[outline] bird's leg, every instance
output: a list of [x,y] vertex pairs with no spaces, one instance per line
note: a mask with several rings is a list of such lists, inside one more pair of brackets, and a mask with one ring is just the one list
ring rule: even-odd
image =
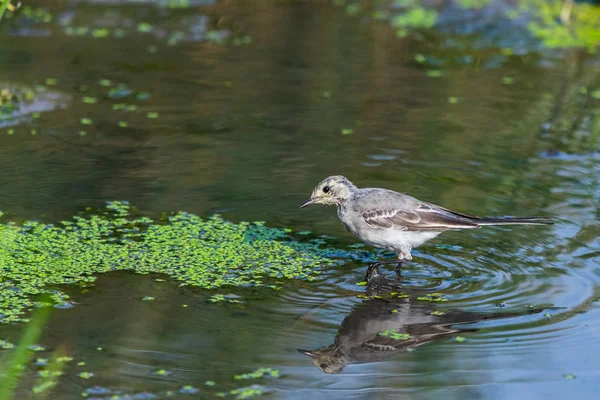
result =
[[395,269],[396,274],[398,278],[402,278],[401,269],[402,266],[405,261],[403,260],[401,260],[397,262],[397,265]]
[[395,264],[399,262],[396,260],[386,260],[384,261],[378,261],[371,264],[369,266],[366,274],[365,281],[369,282],[369,278],[370,279],[374,276],[382,275],[379,269],[379,265],[380,266],[388,264]]
[[398,278],[402,278],[401,270],[402,266],[406,261],[411,261],[412,257],[410,253],[411,249],[410,247],[407,247],[397,254],[398,257],[397,264],[395,271]]
[[379,269],[380,262],[376,262],[371,264],[370,264],[367,270],[365,278],[365,281],[368,282],[372,279],[373,275],[377,276],[381,275],[381,273]]

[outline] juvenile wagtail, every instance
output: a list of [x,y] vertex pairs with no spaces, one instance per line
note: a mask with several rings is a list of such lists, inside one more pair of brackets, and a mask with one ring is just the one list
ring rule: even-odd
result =
[[[301,205],[300,208],[313,204],[337,205],[338,216],[347,229],[368,245],[378,248],[383,248],[395,253],[398,258],[392,262],[398,264],[396,271],[400,274],[400,268],[403,263],[412,259],[411,250],[421,245],[447,230],[466,229],[473,229],[489,225],[511,225],[516,224],[545,225],[554,223],[549,217],[479,217],[453,211],[417,199],[405,194],[381,188],[358,188],[345,177],[337,175],[328,177],[318,184],[313,191],[310,199]],[[367,277],[372,269],[389,262],[378,262],[370,264]]]

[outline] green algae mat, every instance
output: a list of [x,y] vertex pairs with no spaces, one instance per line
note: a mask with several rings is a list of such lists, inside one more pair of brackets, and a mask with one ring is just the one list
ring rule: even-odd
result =
[[[69,303],[69,296],[59,289],[61,285],[95,281],[95,275],[111,271],[126,270],[142,274],[162,273],[186,285],[209,289],[232,287],[261,286],[277,289],[285,279],[298,279],[311,280],[321,266],[334,264],[340,261],[329,257],[344,253],[321,248],[322,240],[299,242],[290,236],[291,230],[265,227],[262,222],[228,222],[218,215],[205,219],[183,211],[156,222],[146,217],[134,216],[128,202],[110,202],[103,210],[56,224],[29,221],[19,225],[12,223],[0,224],[0,323],[27,321],[27,313],[37,306],[48,305],[47,301],[41,302],[40,297],[49,298],[58,306]],[[226,296],[217,294],[212,297],[212,301],[227,300]]]

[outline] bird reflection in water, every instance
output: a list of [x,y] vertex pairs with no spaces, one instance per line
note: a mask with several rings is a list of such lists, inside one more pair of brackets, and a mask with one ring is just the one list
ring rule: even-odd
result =
[[448,338],[458,333],[478,331],[476,329],[460,328],[453,325],[474,323],[481,321],[499,319],[538,313],[543,309],[532,309],[522,312],[477,313],[458,310],[438,311],[433,302],[417,300],[418,297],[426,296],[423,292],[410,294],[404,289],[401,295],[409,297],[388,296],[394,289],[386,279],[380,275],[370,280],[367,291],[368,299],[354,307],[349,315],[343,320],[334,340],[333,344],[313,350],[297,349],[301,353],[309,356],[313,364],[326,373],[331,374],[340,373],[346,365],[356,363],[376,362],[386,359],[406,350],[437,340]]

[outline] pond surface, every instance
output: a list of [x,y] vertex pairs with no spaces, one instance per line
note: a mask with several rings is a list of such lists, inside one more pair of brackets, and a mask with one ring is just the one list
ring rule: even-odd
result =
[[[213,398],[222,391],[230,399],[243,394],[228,391],[253,385],[268,399],[363,399],[380,398],[471,399],[593,398],[600,387],[600,308],[596,300],[600,295],[600,177],[599,132],[600,90],[599,59],[579,49],[545,50],[532,37],[505,43],[497,24],[486,30],[476,23],[479,15],[493,21],[491,12],[471,10],[466,23],[455,9],[443,10],[440,29],[411,31],[404,38],[383,21],[372,21],[368,10],[349,9],[324,2],[167,2],[61,1],[51,5],[28,0],[32,15],[3,20],[0,50],[0,85],[16,93],[33,93],[14,118],[0,122],[0,182],[4,219],[19,222],[31,219],[56,222],[111,200],[127,200],[149,217],[182,210],[206,217],[218,212],[229,221],[265,221],[266,225],[329,236],[332,247],[347,248],[358,242],[339,222],[332,207],[298,208],[319,181],[330,174],[343,174],[359,186],[387,187],[448,208],[479,215],[551,215],[559,220],[554,226],[493,227],[475,231],[445,233],[413,253],[414,259],[403,268],[403,280],[375,288],[361,286],[367,263],[357,260],[323,270],[314,281],[288,280],[279,291],[256,288],[225,291],[242,294],[243,303],[208,302],[214,292],[186,287],[165,277],[118,272],[101,275],[93,287],[66,287],[75,304],[69,309],[54,309],[38,343],[49,349],[60,349],[87,366],[68,365],[51,398],[159,398]],[[245,380],[233,377],[262,368],[277,368],[281,376]],[[17,398],[29,398],[36,379],[33,367],[18,388]],[[0,326],[0,337],[17,341],[24,324]],[[378,334],[389,330],[404,331],[411,339]],[[296,348],[315,351],[316,366]],[[93,371],[91,379],[80,379],[78,372]],[[452,27],[464,22],[462,33]]]

